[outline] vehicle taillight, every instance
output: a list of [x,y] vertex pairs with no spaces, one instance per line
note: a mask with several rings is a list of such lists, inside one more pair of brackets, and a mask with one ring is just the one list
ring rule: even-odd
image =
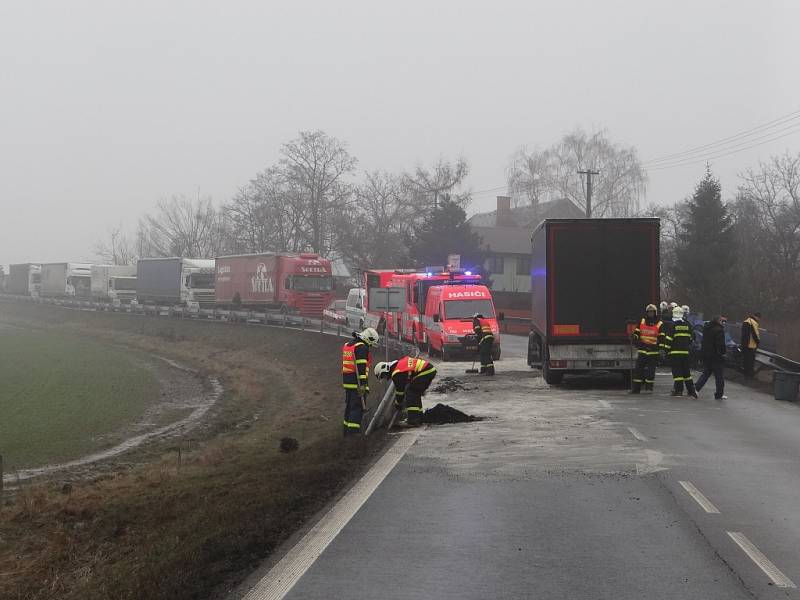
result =
[[549,364],[551,368],[566,368],[567,366],[567,361],[565,360],[551,360],[550,359]]

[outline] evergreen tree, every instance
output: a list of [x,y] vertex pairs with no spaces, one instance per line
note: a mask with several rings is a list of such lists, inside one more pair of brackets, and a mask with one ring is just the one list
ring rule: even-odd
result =
[[418,229],[413,234],[410,244],[410,256],[419,266],[434,265],[445,265],[448,254],[461,254],[461,266],[478,271],[483,262],[483,255],[480,236],[472,230],[466,220],[466,211],[456,202],[447,198],[440,201],[437,207],[432,211],[429,219]]
[[672,299],[680,304],[689,304],[695,312],[702,312],[708,319],[715,313],[726,312],[731,303],[735,283],[736,242],[732,216],[721,198],[721,186],[708,167],[705,176],[696,186],[693,196],[686,204],[685,217],[679,225],[675,251],[675,287],[680,297]]

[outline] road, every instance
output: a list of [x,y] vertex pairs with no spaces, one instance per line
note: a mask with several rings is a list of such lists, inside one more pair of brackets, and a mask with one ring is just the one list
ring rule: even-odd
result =
[[282,561],[253,576],[248,598],[451,599],[691,599],[800,598],[800,507],[800,408],[730,383],[727,401],[714,401],[711,383],[698,400],[669,397],[670,375],[659,372],[655,395],[629,396],[614,379],[567,379],[565,385],[551,388],[525,364],[525,339],[504,336],[504,354],[494,380],[464,373],[465,363],[440,363],[440,376],[456,376],[466,388],[445,395],[427,394],[426,407],[440,400],[486,420],[466,424],[429,427],[396,435],[397,444]]

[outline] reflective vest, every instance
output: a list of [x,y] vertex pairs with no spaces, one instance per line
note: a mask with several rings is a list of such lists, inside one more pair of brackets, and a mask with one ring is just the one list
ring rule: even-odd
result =
[[479,339],[482,340],[486,338],[493,338],[493,334],[492,330],[491,325],[486,319],[478,319],[478,323],[474,325],[474,330]]
[[755,319],[751,318],[747,318],[744,322],[749,324],[752,330],[751,334],[748,341],[748,349],[756,350],[758,346],[759,330],[759,324]]
[[344,344],[342,348],[342,363],[343,385],[345,389],[355,389],[368,386],[368,373],[370,365],[370,355],[365,342],[352,340]]
[[398,361],[391,375],[393,379],[396,375],[408,374],[412,380],[416,378],[422,376],[435,372],[435,368],[430,362],[420,358],[404,357]]
[[659,334],[660,334],[661,322],[658,322],[652,325],[647,325],[645,319],[642,319],[639,326],[639,339],[642,344],[649,346],[657,346]]
[[684,320],[674,321],[671,331],[671,334],[666,337],[668,343],[670,356],[688,356],[691,347],[692,337],[692,327]]

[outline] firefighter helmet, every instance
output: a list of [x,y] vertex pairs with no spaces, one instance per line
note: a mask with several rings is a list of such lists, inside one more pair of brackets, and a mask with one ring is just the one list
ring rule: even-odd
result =
[[391,362],[380,362],[376,364],[374,370],[374,374],[376,378],[380,379],[389,377],[391,372]]
[[668,304],[666,301],[662,301],[659,306],[660,306],[660,310],[663,311],[667,309],[668,308]]
[[684,312],[683,308],[679,306],[675,306],[672,311],[672,312],[673,319],[682,319],[684,316]]
[[670,302],[668,306],[669,306],[670,310],[671,310],[678,306],[676,302]]
[[646,311],[644,312],[656,312],[658,311],[656,306],[655,305],[651,303],[646,306]]
[[371,327],[368,327],[361,332],[358,336],[361,340],[369,346],[373,347],[377,345],[379,340],[379,335],[375,329]]
[[480,313],[476,313],[473,315],[473,319],[485,318],[484,317],[481,313]]

